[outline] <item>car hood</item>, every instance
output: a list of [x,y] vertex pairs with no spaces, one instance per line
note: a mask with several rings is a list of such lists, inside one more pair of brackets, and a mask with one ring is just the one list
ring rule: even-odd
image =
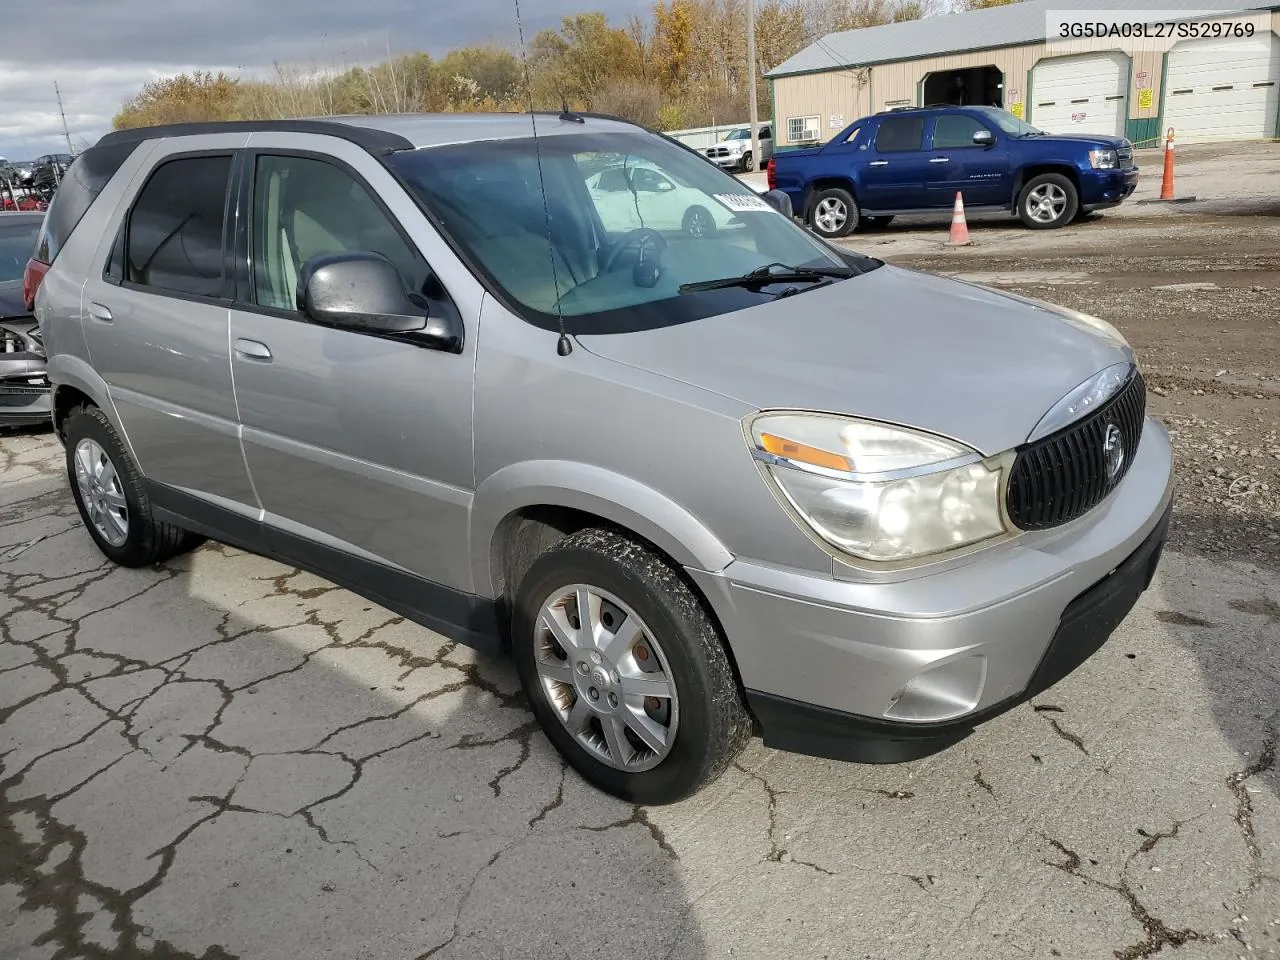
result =
[[1029,138],[1026,142],[1064,142],[1084,144],[1090,146],[1100,146],[1115,149],[1130,146],[1130,142],[1124,138],[1112,135],[1068,134],[1046,134]]
[[1098,335],[1065,310],[962,282],[886,265],[859,277],[735,312],[653,330],[578,337],[586,349],[598,355],[733,398],[758,409],[802,409],[848,414],[910,426],[948,436],[989,455],[1020,445],[1047,411],[1069,391],[1109,365],[1133,360],[1128,347]]

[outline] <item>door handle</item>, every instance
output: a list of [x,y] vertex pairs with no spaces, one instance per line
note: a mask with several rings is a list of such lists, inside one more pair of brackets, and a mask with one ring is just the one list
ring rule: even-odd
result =
[[263,361],[270,361],[272,357],[270,349],[263,343],[248,339],[238,338],[235,342],[235,350],[237,354],[247,359]]
[[875,167],[887,165],[889,161],[881,160],[878,160],[869,162],[869,166]]
[[935,157],[928,162],[937,164],[940,163],[948,163],[950,158],[944,157]]
[[111,310],[105,306],[95,302],[90,302],[88,311],[91,318],[103,323],[113,323],[113,316]]

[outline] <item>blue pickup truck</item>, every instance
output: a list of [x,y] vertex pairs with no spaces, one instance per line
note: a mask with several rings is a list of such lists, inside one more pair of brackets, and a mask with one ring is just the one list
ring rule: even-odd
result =
[[966,210],[1008,211],[1033,229],[1059,228],[1083,213],[1118,205],[1132,194],[1139,178],[1130,141],[1116,136],[1050,135],[995,107],[934,107],[887,112],[859,119],[823,146],[775,153],[769,173],[770,188],[788,193],[795,211],[823,238],[844,237],[859,227],[883,227],[896,215],[934,212],[951,209],[957,192],[962,194]]

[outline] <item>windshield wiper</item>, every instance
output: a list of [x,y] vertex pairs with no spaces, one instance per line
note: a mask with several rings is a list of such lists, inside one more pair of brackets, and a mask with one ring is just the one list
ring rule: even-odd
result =
[[755,269],[741,276],[695,282],[682,284],[678,289],[681,294],[737,287],[757,287],[778,283],[826,283],[855,276],[855,271],[846,267],[794,267],[779,263],[771,263]]

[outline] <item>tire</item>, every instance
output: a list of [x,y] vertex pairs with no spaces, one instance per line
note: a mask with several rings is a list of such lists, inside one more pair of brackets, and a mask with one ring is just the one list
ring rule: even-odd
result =
[[[104,413],[96,406],[84,406],[70,412],[64,427],[67,472],[74,498],[86,528],[103,554],[117,564],[127,567],[146,567],[162,562],[197,545],[202,538],[174,526],[155,519],[140,473],[120,438]],[[78,475],[94,473],[82,483]],[[89,497],[97,498],[95,503],[86,502]]]
[[706,208],[700,205],[690,206],[683,217],[682,228],[687,235],[695,239],[701,239],[713,236],[717,230],[717,225],[713,216]]
[[1079,206],[1078,193],[1073,183],[1064,175],[1053,173],[1036,175],[1026,183],[1020,192],[1018,202],[1018,215],[1024,225],[1031,229],[1054,229],[1062,227],[1075,219]]
[[[568,536],[538,558],[521,581],[513,610],[513,655],[533,712],[554,746],[576,771],[599,789],[629,802],[652,805],[672,803],[692,795],[722,774],[748,741],[753,727],[718,631],[703,606],[669,562],[651,548],[610,531],[591,528]],[[588,589],[597,602],[588,604],[603,639],[581,647],[573,645],[580,589]],[[637,694],[636,682],[665,680],[674,697]],[[639,726],[657,732],[659,749],[640,749]],[[558,641],[544,624],[554,618],[564,639]],[[625,646],[610,650],[608,644],[616,636]],[[628,635],[628,624],[641,632]]]
[[858,228],[868,230],[883,229],[889,225],[894,219],[893,215],[877,216],[862,217]]
[[753,172],[755,168],[754,166],[753,157],[750,151],[743,154],[741,164],[742,172],[746,173]]
[[846,237],[856,229],[861,219],[855,199],[846,189],[836,187],[824,189],[813,198],[810,210],[809,219],[812,229],[820,236],[827,239],[836,239]]

